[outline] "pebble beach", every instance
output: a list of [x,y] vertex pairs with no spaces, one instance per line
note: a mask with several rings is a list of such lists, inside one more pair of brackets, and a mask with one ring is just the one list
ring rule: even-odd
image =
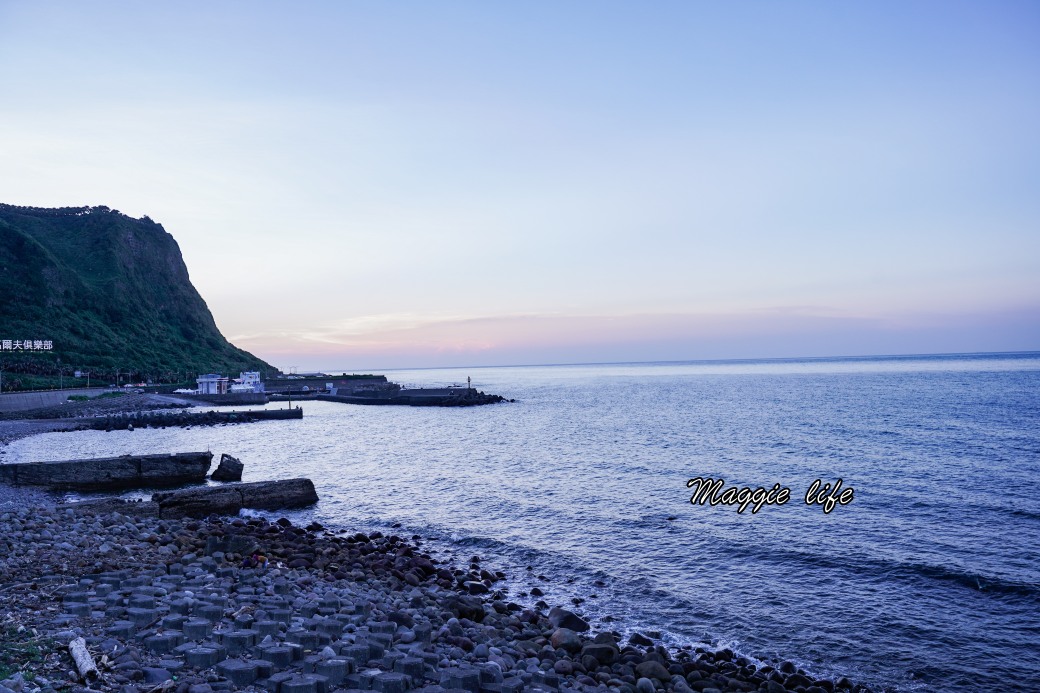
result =
[[[323,693],[332,690],[369,690],[384,693],[457,690],[473,693],[520,693],[524,691],[677,691],[802,691],[867,690],[846,680],[815,680],[789,662],[761,667],[726,650],[670,649],[639,633],[622,642],[616,632],[593,632],[579,614],[541,602],[525,607],[510,600],[506,577],[474,555],[466,565],[443,564],[424,550],[422,538],[328,531],[316,523],[300,528],[285,519],[214,517],[173,521],[135,515],[133,502],[120,509],[46,503],[47,495],[3,486],[0,499],[0,692],[98,691],[203,693],[221,690]],[[82,637],[99,671],[84,678],[73,664],[67,645]],[[242,564],[257,551],[269,559],[265,567]]]

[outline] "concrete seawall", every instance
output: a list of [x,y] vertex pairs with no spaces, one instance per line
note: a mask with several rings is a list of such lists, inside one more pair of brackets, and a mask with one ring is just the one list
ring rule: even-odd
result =
[[20,392],[0,394],[0,412],[9,412],[22,411],[59,405],[65,402],[70,395],[84,395],[94,397],[108,391],[108,388],[79,388],[71,389],[37,392]]

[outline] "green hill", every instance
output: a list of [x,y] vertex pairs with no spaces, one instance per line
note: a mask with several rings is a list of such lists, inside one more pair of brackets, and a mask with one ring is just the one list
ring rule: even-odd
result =
[[[150,218],[135,219],[103,206],[48,209],[0,205],[0,367],[5,371],[4,390],[17,385],[11,373],[24,373],[22,387],[36,376],[57,375],[60,367],[66,374],[75,369],[90,370],[99,379],[132,373],[134,379],[176,383],[201,372],[236,373],[241,370],[277,371],[270,365],[229,343],[218,330],[209,309],[191,283],[176,240]],[[26,340],[51,342],[52,349],[24,350]],[[12,348],[22,341],[23,350]]]

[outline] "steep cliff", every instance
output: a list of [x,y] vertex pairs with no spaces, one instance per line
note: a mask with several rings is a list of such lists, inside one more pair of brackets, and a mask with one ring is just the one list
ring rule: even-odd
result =
[[[56,372],[56,367],[94,369],[97,374],[131,371],[143,378],[166,380],[183,379],[185,372],[256,370],[275,371],[272,366],[229,343],[218,330],[209,309],[191,283],[177,243],[171,235],[147,217],[135,219],[105,207],[46,209],[0,205],[0,341],[0,363],[8,370],[36,373]],[[25,350],[26,340],[33,340],[33,349]]]

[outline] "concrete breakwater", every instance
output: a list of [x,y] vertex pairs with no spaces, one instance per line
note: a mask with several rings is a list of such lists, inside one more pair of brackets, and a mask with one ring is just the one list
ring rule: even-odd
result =
[[180,427],[217,425],[269,420],[303,419],[303,410],[298,407],[288,409],[233,411],[229,412],[219,411],[195,412],[191,411],[124,412],[114,415],[77,420],[81,428],[96,430],[126,430],[130,428],[176,426]]
[[38,486],[59,490],[89,491],[175,485],[203,482],[211,464],[213,456],[211,452],[189,452],[182,453],[151,455],[126,455],[121,457],[39,462],[0,465],[0,481],[13,485]]
[[311,479],[297,478],[285,480],[229,484],[217,487],[193,488],[153,494],[152,501],[157,507],[157,514],[162,518],[204,516],[212,514],[236,514],[244,508],[253,509],[280,509],[304,507],[315,503],[319,500]]
[[333,395],[319,394],[314,398],[319,400],[362,405],[434,406],[439,407],[457,407],[478,406],[508,401],[504,397],[466,388],[440,388],[436,389],[412,389],[390,390],[342,395]]
[[0,511],[0,603],[7,627],[0,633],[0,652],[36,652],[17,662],[0,661],[6,677],[0,685],[26,693],[84,689],[64,648],[76,637],[84,638],[101,671],[90,690],[207,692],[218,690],[264,690],[280,693],[361,690],[402,693],[410,689],[480,693],[524,693],[528,691],[621,691],[628,693],[711,691],[863,691],[845,679],[817,681],[788,662],[761,667],[726,650],[668,649],[638,633],[624,642],[615,632],[592,633],[580,615],[542,603],[527,608],[509,600],[502,573],[490,570],[476,555],[464,566],[445,565],[423,550],[421,538],[329,532],[316,523],[302,529],[288,521],[215,517],[205,520],[168,520],[70,508],[40,507]]

